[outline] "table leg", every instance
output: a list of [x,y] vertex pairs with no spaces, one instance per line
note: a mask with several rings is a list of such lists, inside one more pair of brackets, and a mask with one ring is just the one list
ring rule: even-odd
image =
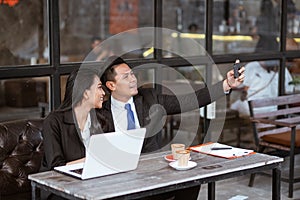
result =
[[272,174],[272,200],[280,200],[281,196],[280,194],[281,192],[281,170],[278,168],[276,168],[271,171],[273,171]]
[[212,183],[208,183],[208,199],[211,200],[215,200],[215,182],[210,182]]
[[32,200],[40,200],[40,189],[36,187],[36,183],[32,182],[31,181],[32,194],[31,192],[32,196]]

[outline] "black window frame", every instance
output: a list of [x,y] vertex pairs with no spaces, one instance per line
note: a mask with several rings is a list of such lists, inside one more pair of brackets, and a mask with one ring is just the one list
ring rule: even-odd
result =
[[[49,40],[49,63],[47,64],[12,66],[2,66],[0,69],[0,79],[6,79],[32,77],[50,77],[50,95],[49,99],[50,103],[50,110],[57,108],[60,104],[61,100],[61,96],[60,92],[61,88],[61,84],[60,77],[69,73],[76,68],[80,68],[81,62],[62,64],[60,61],[60,40],[59,17],[59,0],[47,0],[48,8]],[[280,51],[260,53],[247,53],[233,54],[211,55],[213,61],[217,64],[229,64],[234,62],[237,57],[243,62],[247,62],[261,60],[280,60],[281,66],[279,76],[279,95],[284,94],[284,74],[285,72],[284,65],[287,59],[299,58],[300,51],[286,51],[285,47],[287,32],[287,1],[282,1],[281,6],[281,18]],[[183,66],[185,63],[182,62],[180,58],[172,57],[174,58],[163,58],[161,49],[154,49],[154,57],[151,59],[141,59],[129,60],[128,62],[134,65],[137,64],[150,63],[154,62],[173,67]],[[208,53],[212,54],[213,10],[214,1],[206,0],[205,33],[205,46]],[[154,6],[154,27],[162,27],[163,5],[163,0],[153,0]],[[161,79],[159,71],[159,68],[156,68],[155,78],[159,81]],[[155,38],[156,38],[155,42],[161,42],[160,32],[156,32]],[[207,70],[207,76],[212,73],[209,67]]]

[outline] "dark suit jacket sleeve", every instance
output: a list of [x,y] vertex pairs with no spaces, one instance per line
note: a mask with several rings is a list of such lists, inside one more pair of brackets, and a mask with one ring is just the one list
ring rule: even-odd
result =
[[60,135],[61,131],[59,124],[62,123],[58,121],[59,119],[53,114],[49,114],[49,115],[45,120],[43,124],[43,130],[42,132],[44,144],[44,151],[45,151],[44,155],[43,166],[44,170],[49,170],[56,166],[64,165],[66,164],[66,160],[65,160],[62,152]]
[[221,81],[216,84],[210,87],[205,87],[196,91],[193,93],[188,94],[184,95],[158,95],[158,103],[163,106],[165,110],[168,115],[174,114],[178,114],[184,112],[190,111],[204,106],[207,105],[221,97],[226,95],[225,94],[223,88],[223,81]]
[[[164,124],[163,117],[166,115],[174,114],[178,114],[184,112],[193,110],[208,104],[220,97],[225,95],[223,89],[223,83],[221,82],[214,85],[211,89],[206,88],[200,89],[193,93],[185,95],[178,96],[172,95],[165,95],[156,93],[155,90],[150,88],[146,89],[139,89],[139,93],[134,98],[134,100],[141,127],[146,127],[147,131],[146,138],[143,147],[143,153],[147,153],[155,151],[161,148],[161,136],[160,132]],[[107,100],[103,105],[102,109],[97,110],[98,114],[103,115],[106,119],[110,128],[104,130],[104,132],[110,132],[115,130],[114,128],[110,105],[111,101]]]

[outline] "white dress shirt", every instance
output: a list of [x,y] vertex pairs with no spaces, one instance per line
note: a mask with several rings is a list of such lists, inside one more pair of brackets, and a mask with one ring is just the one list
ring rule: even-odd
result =
[[125,102],[121,102],[115,99],[111,96],[111,107],[112,113],[115,129],[115,131],[118,131],[127,130],[128,121],[127,118],[127,111],[125,108],[125,104],[129,103],[131,106],[131,110],[133,111],[136,128],[140,128],[140,126],[137,115],[135,105],[133,101],[133,98],[131,97],[128,102],[124,103]]
[[90,113],[88,113],[87,119],[83,130],[81,132],[81,136],[84,144],[87,149],[89,142],[90,138],[90,134],[91,120]]

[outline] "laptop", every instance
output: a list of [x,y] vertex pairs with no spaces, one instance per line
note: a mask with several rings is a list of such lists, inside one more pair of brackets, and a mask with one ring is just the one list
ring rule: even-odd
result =
[[53,169],[59,172],[63,173],[79,178],[83,180],[102,176],[125,172],[136,169],[138,165],[139,157],[140,157],[146,130],[145,128],[141,128],[137,129],[129,130],[93,135],[90,137],[90,141],[88,147],[86,151],[86,155],[85,162],[62,166],[56,167]]

